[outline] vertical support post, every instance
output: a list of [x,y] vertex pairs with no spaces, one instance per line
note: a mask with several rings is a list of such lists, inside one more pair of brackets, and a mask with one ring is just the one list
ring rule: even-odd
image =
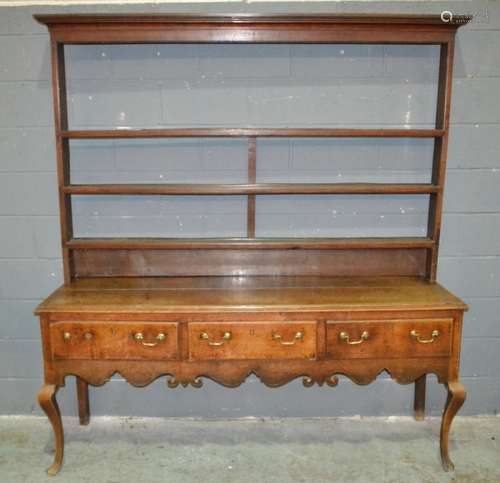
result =
[[[256,182],[256,137],[248,137],[248,183],[252,184]],[[249,194],[251,195],[247,195],[247,238],[255,238],[255,207],[256,199],[254,194]]]
[[[64,187],[70,183],[70,155],[69,140],[62,138],[62,131],[68,130],[67,98],[64,44],[59,42],[51,35],[51,50],[52,84],[53,104],[55,123],[57,172],[60,221],[61,242],[62,246],[64,280],[65,284],[70,283],[74,276],[74,270],[71,250],[65,244],[72,238],[73,234],[72,214],[71,195],[64,193]],[[88,387],[87,383],[77,378],[77,395],[80,420],[80,424],[88,424],[89,418]]]
[[419,421],[423,421],[425,418],[426,379],[426,375],[424,374],[415,381],[414,392],[414,414],[415,420]]
[[454,45],[454,32],[446,43],[441,44],[440,53],[439,73],[437,99],[436,122],[436,129],[440,129],[444,130],[444,135],[439,138],[435,138],[434,145],[432,176],[432,183],[439,186],[439,191],[430,196],[428,223],[428,237],[434,241],[434,245],[429,251],[428,255],[426,275],[430,281],[435,281],[436,277],[441,224],[447,153],[448,143],[453,67]]
[[64,186],[70,183],[70,166],[69,139],[62,139],[61,132],[68,128],[67,102],[64,45],[56,40],[51,36],[52,91],[53,95],[53,103],[55,122],[56,149],[58,187],[60,216],[61,238],[63,257],[64,280],[66,284],[72,280],[74,273],[72,262],[72,254],[66,243],[73,236],[71,201],[71,195],[65,194],[63,190]]
[[89,394],[88,383],[79,377],[77,375],[76,380],[77,391],[78,409],[79,419],[80,425],[88,425],[90,421],[90,413]]

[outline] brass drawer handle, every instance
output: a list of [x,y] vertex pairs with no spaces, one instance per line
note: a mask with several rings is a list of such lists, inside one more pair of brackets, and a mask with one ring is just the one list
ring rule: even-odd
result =
[[281,335],[277,333],[273,333],[272,337],[274,341],[278,341],[281,345],[286,346],[290,346],[294,345],[298,341],[302,341],[304,338],[304,333],[300,331],[299,331],[295,333],[295,334],[292,341],[283,341],[283,339]]
[[138,332],[133,335],[134,340],[141,343],[143,346],[152,347],[153,347],[164,341],[166,338],[166,334],[164,333],[159,333],[156,337],[156,341],[158,342],[145,342],[144,339],[144,335],[142,332]]
[[[70,332],[66,331],[64,332],[63,333],[63,339],[65,342],[69,342],[71,340],[72,336]],[[93,333],[88,331],[84,333],[83,336],[85,340],[91,340],[93,337]]]
[[207,342],[209,346],[221,346],[227,341],[231,340],[232,338],[232,333],[228,331],[229,332],[224,332],[223,336],[221,341],[214,342],[209,340],[210,338],[209,334],[206,332],[202,332],[200,335],[200,339],[209,342]]
[[410,331],[410,336],[415,339],[418,343],[425,344],[433,343],[437,337],[439,337],[440,333],[439,330],[433,330],[431,334],[431,338],[429,339],[421,339],[420,336],[419,332],[414,329]]
[[344,331],[343,331],[339,333],[339,338],[343,341],[350,345],[358,345],[369,339],[369,332],[364,330],[361,334],[361,338],[360,339],[351,341],[348,333]]

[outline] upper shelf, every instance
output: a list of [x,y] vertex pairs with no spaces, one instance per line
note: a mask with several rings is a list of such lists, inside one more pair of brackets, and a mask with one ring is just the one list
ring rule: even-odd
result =
[[90,44],[107,43],[218,42],[253,43],[311,43],[320,42],[343,43],[445,43],[451,40],[457,28],[470,21],[471,17],[466,15],[457,15],[451,19],[435,15],[340,14],[334,15],[265,15],[243,14],[202,16],[198,15],[130,14],[51,14],[34,16],[37,21],[48,26],[55,41],[63,43],[86,43]]

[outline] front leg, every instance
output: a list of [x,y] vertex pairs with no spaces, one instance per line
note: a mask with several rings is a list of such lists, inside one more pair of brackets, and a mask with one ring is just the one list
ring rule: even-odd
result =
[[47,416],[53,428],[55,440],[55,454],[53,464],[48,468],[47,472],[51,477],[57,474],[61,468],[62,464],[64,448],[64,436],[62,422],[60,413],[56,398],[56,394],[59,387],[51,384],[46,384],[39,389],[38,396],[38,401],[41,407]]
[[457,381],[447,383],[448,395],[444,412],[442,418],[440,444],[442,464],[445,471],[454,471],[454,465],[450,459],[448,446],[449,434],[450,429],[453,419],[463,404],[466,398],[466,392],[464,386]]

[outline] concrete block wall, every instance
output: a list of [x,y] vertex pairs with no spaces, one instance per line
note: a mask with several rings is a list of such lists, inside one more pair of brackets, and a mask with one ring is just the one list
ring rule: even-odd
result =
[[[43,377],[37,320],[30,314],[35,305],[62,282],[50,87],[48,35],[30,18],[34,12],[116,12],[181,11],[202,12],[374,12],[437,13],[444,9],[476,14],[477,20],[460,31],[457,44],[450,148],[439,274],[439,281],[470,303],[464,329],[462,375],[470,396],[462,412],[470,414],[496,413],[500,404],[500,183],[500,111],[498,107],[500,6],[494,1],[465,2],[389,2],[214,4],[0,8],[0,414],[39,413],[34,397]],[[432,47],[346,46],[187,46],[69,47],[68,52],[71,125],[78,128],[192,125],[340,125],[429,126],[434,112],[437,50]],[[210,417],[364,415],[411,414],[412,386],[399,386],[383,375],[372,386],[358,387],[345,378],[337,389],[303,389],[298,381],[276,390],[267,389],[253,377],[238,389],[228,390],[208,381],[202,389],[167,389],[163,379],[138,392],[117,376],[105,387],[92,390],[91,401],[94,414]],[[244,182],[246,174],[246,145],[241,140],[198,140],[186,141],[81,141],[72,143],[72,182]],[[428,182],[433,144],[427,140],[284,140],[258,141],[258,179],[264,181],[351,181]],[[350,236],[422,235],[425,231],[426,196],[368,197],[261,197],[257,201],[257,232],[263,236]],[[96,197],[74,197],[75,228],[78,235],[244,236],[245,197],[153,197]],[[428,406],[437,415],[443,406],[444,390],[430,377]],[[68,378],[68,387],[60,392],[64,414],[75,414],[75,384]]]

